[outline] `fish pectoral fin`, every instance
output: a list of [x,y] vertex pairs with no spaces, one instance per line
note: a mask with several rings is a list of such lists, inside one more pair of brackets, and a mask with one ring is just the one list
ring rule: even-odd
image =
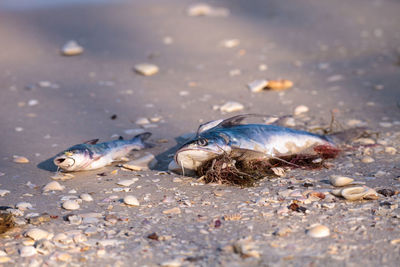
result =
[[99,140],[100,139],[91,139],[93,140],[89,140],[82,143],[86,144],[90,144],[93,145],[97,143]]

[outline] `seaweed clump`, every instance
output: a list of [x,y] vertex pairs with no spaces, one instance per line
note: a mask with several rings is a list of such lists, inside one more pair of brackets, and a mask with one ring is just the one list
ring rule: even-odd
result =
[[205,163],[197,170],[197,174],[207,183],[214,183],[234,185],[245,187],[254,186],[255,182],[266,177],[275,175],[274,168],[279,167],[292,169],[295,168],[299,168],[309,170],[318,169],[326,167],[324,160],[334,158],[339,154],[340,150],[329,146],[319,146],[315,148],[316,154],[298,154],[276,158],[254,159],[249,160],[243,159],[236,159],[232,158],[227,155],[223,155],[210,160]]

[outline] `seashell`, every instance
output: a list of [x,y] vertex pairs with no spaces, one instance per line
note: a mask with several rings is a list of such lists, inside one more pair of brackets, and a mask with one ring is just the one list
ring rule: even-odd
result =
[[123,167],[124,168],[129,170],[136,171],[147,170],[154,167],[157,163],[157,161],[154,155],[150,153],[145,153],[147,154],[142,157],[138,158],[122,165]]
[[78,55],[82,53],[83,53],[84,49],[83,47],[79,45],[76,41],[72,40],[70,40],[62,47],[61,51],[64,56],[71,56]]
[[237,102],[231,101],[229,101],[227,102],[219,108],[221,112],[224,112],[228,113],[243,110],[244,108],[243,104]]
[[134,69],[136,72],[145,76],[150,76],[156,74],[159,70],[158,66],[157,66],[153,64],[146,63],[142,63],[134,66]]
[[360,186],[357,186],[353,187],[344,188],[341,190],[341,194],[345,199],[353,201],[357,200],[368,199],[378,199],[378,195],[376,191],[373,189],[366,187]]
[[309,109],[307,106],[304,105],[301,105],[297,106],[294,110],[294,115],[296,115],[296,116],[301,114],[306,113],[310,110]]
[[331,194],[335,196],[341,197],[343,195],[341,194],[342,188],[338,188],[340,189],[334,189],[330,191]]
[[29,159],[25,158],[27,157],[20,156],[16,156],[13,161],[16,163],[24,164],[29,163]]
[[254,93],[263,91],[267,86],[268,85],[268,81],[266,80],[256,80],[254,81],[249,83],[247,86],[248,87],[250,91]]
[[8,190],[3,190],[5,189],[1,190],[0,191],[0,197],[2,197],[10,193],[10,191]]
[[43,187],[43,191],[45,192],[52,191],[61,191],[65,189],[65,187],[61,185],[56,181],[51,181],[53,182],[50,182]]
[[89,194],[88,193],[84,193],[80,195],[80,199],[83,199],[81,200],[89,202],[93,201],[93,197]]
[[134,122],[139,125],[143,125],[150,124],[150,122],[148,118],[140,117],[142,118],[139,118]]
[[22,211],[29,209],[33,209],[32,204],[27,202],[20,202],[16,204],[16,208]]
[[128,187],[133,184],[137,181],[138,181],[138,178],[134,178],[129,180],[124,180],[117,182],[117,185]]
[[25,233],[25,236],[29,237],[35,241],[43,239],[47,239],[52,236],[51,235],[50,233],[44,230],[38,228],[34,228],[29,230]]
[[366,156],[361,159],[362,162],[367,164],[370,163],[374,162],[375,161],[372,157],[368,156]]
[[348,177],[336,175],[331,175],[330,181],[332,185],[333,185],[337,187],[345,186],[350,184],[355,180],[353,179]]
[[128,195],[124,197],[123,201],[126,205],[135,206],[139,206],[140,204],[138,200],[135,196],[131,195]]
[[293,82],[289,80],[285,79],[280,79],[282,80],[269,80],[267,86],[268,89],[277,91],[289,89],[289,88],[293,87]]
[[180,259],[175,259],[171,260],[168,260],[161,263],[160,262],[160,266],[165,267],[178,267],[182,266],[182,260]]
[[21,257],[28,257],[36,255],[37,253],[36,249],[32,246],[25,246],[23,247],[19,250],[19,252]]
[[10,262],[12,259],[10,257],[4,256],[0,256],[0,264]]
[[326,237],[330,235],[330,231],[328,227],[320,224],[319,224],[311,226],[307,231],[307,234],[312,237],[315,238],[321,238]]
[[80,208],[80,206],[76,200],[68,200],[64,202],[63,201],[62,207],[67,210],[76,210]]

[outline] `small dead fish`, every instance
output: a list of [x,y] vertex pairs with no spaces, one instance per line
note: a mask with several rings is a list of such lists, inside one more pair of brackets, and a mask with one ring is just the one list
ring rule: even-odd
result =
[[84,143],[75,145],[55,156],[54,160],[54,164],[66,171],[78,171],[98,169],[119,160],[133,150],[140,150],[145,148],[148,146],[143,142],[151,136],[151,133],[145,132],[134,137],[130,140],[116,140],[97,144],[98,138]]
[[176,153],[174,158],[176,163],[184,169],[192,170],[196,170],[205,163],[222,155],[226,155],[231,158],[242,160],[263,159],[279,159],[294,155],[320,155],[324,158],[334,157],[338,154],[339,150],[332,137],[328,136],[319,135],[304,131],[287,128],[275,125],[259,124],[240,124],[242,120],[251,115],[239,115],[223,120],[219,120],[213,121],[200,125],[195,138],[182,146]]

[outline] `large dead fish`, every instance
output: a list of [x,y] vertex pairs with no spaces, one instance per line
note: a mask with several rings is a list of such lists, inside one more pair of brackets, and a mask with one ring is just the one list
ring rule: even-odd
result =
[[327,158],[336,156],[339,151],[338,147],[334,141],[334,136],[326,136],[314,134],[306,131],[291,129],[275,125],[259,124],[240,124],[242,120],[250,115],[240,115],[223,120],[219,120],[213,121],[200,125],[196,137],[182,146],[176,153],[174,158],[176,163],[182,168],[195,171],[205,163],[222,155],[226,155],[232,158],[237,158],[241,160],[264,159],[281,159],[295,155],[320,155]]
[[121,160],[121,158],[126,156],[131,150],[140,150],[146,147],[145,141],[151,136],[151,133],[145,132],[134,137],[130,140],[117,140],[96,144],[99,139],[96,139],[80,144],[75,145],[62,152],[55,156],[54,160],[54,164],[66,171],[76,171],[91,170],[100,168],[110,164],[115,161]]

